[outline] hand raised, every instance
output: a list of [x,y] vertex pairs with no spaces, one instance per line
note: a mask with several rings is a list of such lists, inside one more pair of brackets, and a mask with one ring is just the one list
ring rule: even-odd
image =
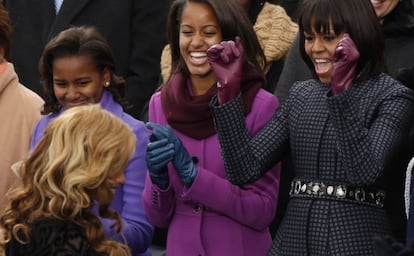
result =
[[333,95],[337,95],[348,89],[352,83],[354,76],[355,70],[360,56],[357,48],[355,44],[348,34],[344,34],[343,38],[339,41],[336,47],[334,55],[334,65],[331,83],[332,87],[332,91]]
[[240,92],[240,85],[242,76],[243,60],[243,47],[240,38],[236,37],[235,41],[224,41],[219,44],[215,44],[208,49],[207,54],[208,60],[212,70],[217,78],[218,96],[219,104],[224,104],[230,101],[236,97]]

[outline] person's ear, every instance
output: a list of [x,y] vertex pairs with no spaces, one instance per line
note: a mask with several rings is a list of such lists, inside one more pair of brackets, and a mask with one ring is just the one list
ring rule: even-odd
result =
[[103,76],[104,86],[107,87],[110,85],[111,81],[111,72],[109,68],[107,67],[105,67],[103,71]]

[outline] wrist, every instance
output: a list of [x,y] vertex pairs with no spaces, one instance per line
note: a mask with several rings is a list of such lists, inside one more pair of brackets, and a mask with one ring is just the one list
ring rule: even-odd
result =
[[222,105],[227,103],[231,101],[237,97],[240,93],[240,82],[238,85],[232,84],[234,85],[225,85],[225,86],[219,82],[217,82],[217,94],[219,105]]
[[150,176],[152,183],[156,185],[162,189],[166,189],[169,185],[168,167],[166,166],[164,166],[158,173],[150,172]]
[[195,164],[192,164],[188,172],[188,175],[187,175],[182,179],[185,185],[187,186],[191,186],[195,179],[198,173],[198,170]]
[[158,176],[156,176],[150,175],[152,183],[156,185],[160,188],[162,189],[166,189],[169,185],[169,180],[167,175],[167,178]]

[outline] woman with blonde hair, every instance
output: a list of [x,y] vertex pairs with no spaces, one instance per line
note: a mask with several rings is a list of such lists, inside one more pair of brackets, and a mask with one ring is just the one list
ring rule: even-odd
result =
[[116,211],[109,208],[113,198],[116,186],[125,182],[124,169],[135,149],[136,139],[129,126],[115,116],[98,105],[94,104],[69,109],[49,123],[42,138],[27,159],[17,163],[13,167],[16,173],[22,180],[22,185],[10,191],[9,198],[10,202],[0,220],[0,227],[2,231],[0,241],[1,249],[8,255],[112,255],[117,256],[130,255],[129,248],[125,245],[105,237],[103,224],[98,217],[93,213],[92,208],[99,207],[99,217],[114,219],[113,229],[119,234],[122,224],[120,216]]

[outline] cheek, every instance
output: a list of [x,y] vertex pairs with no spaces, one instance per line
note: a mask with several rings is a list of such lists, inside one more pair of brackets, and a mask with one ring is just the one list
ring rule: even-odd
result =
[[327,50],[331,58],[333,59],[335,51],[337,44],[333,44],[329,46],[328,45]]
[[327,49],[331,57],[332,59],[335,53],[336,48],[339,42],[342,38],[344,34],[345,33],[342,33],[337,36],[336,40],[335,40],[327,45]]
[[102,86],[97,86],[93,88],[89,88],[91,89],[87,94],[87,95],[89,98],[93,98],[95,102],[99,102],[102,96],[103,92],[103,90],[104,90]]
[[53,92],[55,96],[58,100],[62,98],[65,93],[66,92],[62,89],[58,87],[53,86],[55,87],[53,87]]
[[190,43],[190,39],[183,37],[180,36],[179,41],[179,47],[181,55],[182,55],[186,52],[185,51],[188,47]]
[[[209,46],[213,46],[212,45],[221,43],[223,40],[221,34],[218,34],[218,35],[208,40],[208,41]],[[233,38],[232,40],[234,40]]]
[[312,50],[312,45],[308,43],[305,42],[304,46],[305,52],[310,58]]

